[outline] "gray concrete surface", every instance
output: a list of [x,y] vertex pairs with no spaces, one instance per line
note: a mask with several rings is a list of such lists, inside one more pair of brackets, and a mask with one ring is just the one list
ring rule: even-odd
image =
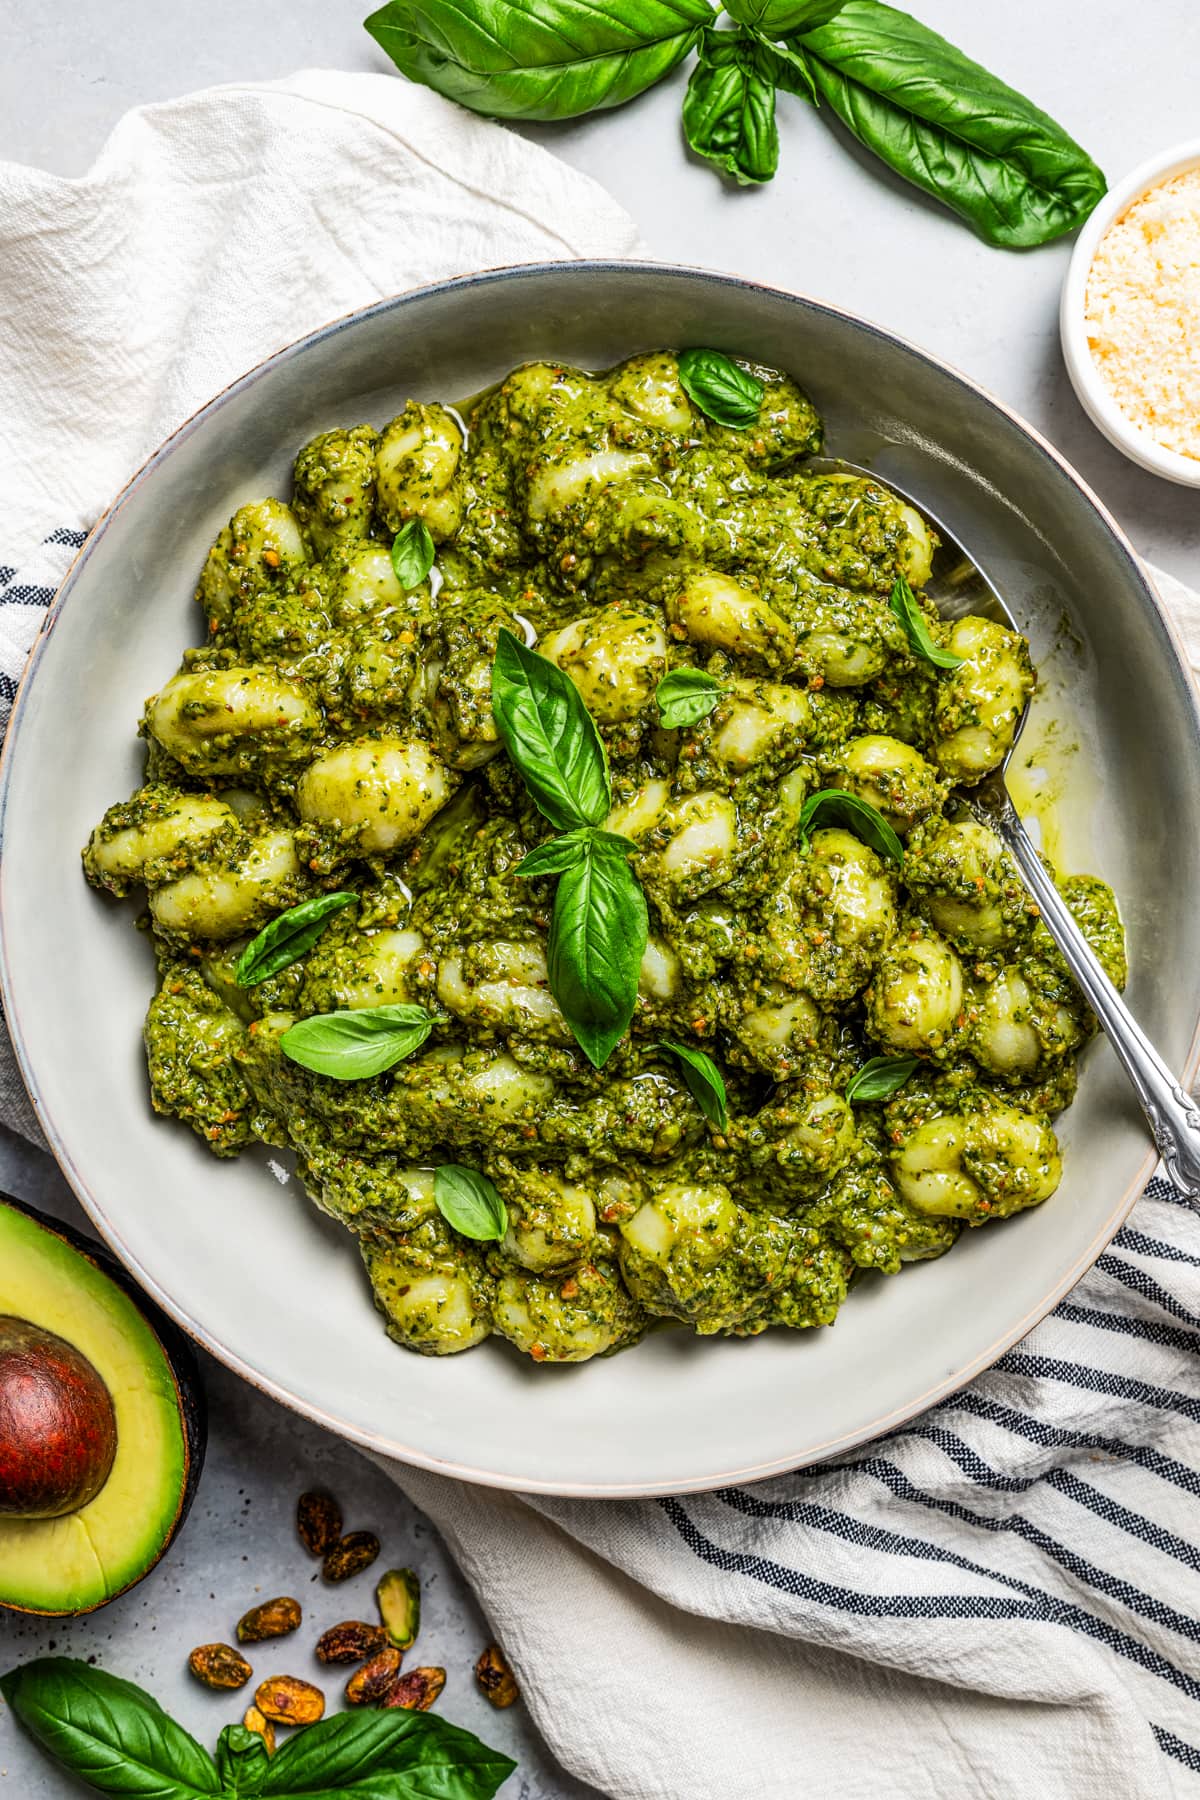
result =
[[[677,126],[682,75],[620,112],[561,127],[528,127],[529,135],[605,183],[638,220],[651,255],[728,270],[812,293],[878,320],[954,362],[1029,417],[1075,462],[1143,551],[1186,580],[1200,581],[1200,497],[1134,470],[1093,431],[1070,391],[1058,351],[1056,307],[1068,246],[1019,255],[987,250],[963,226],[882,172],[799,100],[781,97],[782,172],[768,189],[734,193],[688,157]],[[310,1601],[315,1624],[343,1616],[350,1594],[321,1590],[294,1541],[290,1519],[297,1492],[318,1477],[342,1493],[356,1522],[378,1524],[388,1559],[421,1567],[428,1597],[421,1656],[451,1671],[442,1709],[521,1758],[513,1792],[531,1800],[578,1800],[584,1791],[552,1767],[518,1711],[494,1716],[474,1691],[468,1672],[487,1630],[431,1530],[356,1453],[272,1406],[219,1369],[210,1369],[214,1429],[208,1468],[191,1524],[161,1569],[140,1588],[87,1622],[0,1623],[0,1664],[49,1647],[90,1656],[149,1685],[193,1727],[210,1739],[235,1709],[199,1691],[181,1671],[187,1649],[225,1631],[256,1595],[289,1590]],[[0,0],[0,156],[78,176],[126,108],[223,81],[271,78],[305,66],[387,69],[350,0],[87,0],[78,8],[36,8]],[[1200,11],[1191,0],[1144,0],[1133,14],[1124,0],[1011,0],[988,9],[964,8],[955,0],[912,0],[913,9],[1064,121],[1115,179],[1159,148],[1200,131],[1195,73],[1200,64]],[[46,1768],[0,1721],[0,1793],[37,1800],[77,1791]],[[74,1206],[54,1171],[0,1142],[0,1183],[69,1216]],[[292,1660],[284,1646],[261,1666],[280,1668]]]

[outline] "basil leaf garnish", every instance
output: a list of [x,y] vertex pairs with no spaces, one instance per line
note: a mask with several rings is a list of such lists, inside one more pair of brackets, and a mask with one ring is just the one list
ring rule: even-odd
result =
[[513,873],[524,879],[559,875],[574,867],[586,857],[591,827],[551,839],[533,849],[517,866]]
[[239,987],[248,988],[262,982],[296,961],[310,949],[322,934],[332,915],[358,900],[358,895],[348,891],[338,891],[303,902],[280,915],[261,930],[242,951],[235,968],[234,979]]
[[559,832],[601,823],[611,806],[607,760],[596,727],[574,683],[551,661],[525,646],[508,628],[500,628],[492,671],[492,710],[503,742],[536,806]]
[[560,875],[552,912],[548,949],[549,986],[575,1038],[595,1067],[601,1068],[628,1027],[637,1002],[640,966],[649,934],[646,901],[628,863],[625,842],[605,833],[590,833],[584,855]]
[[889,600],[890,609],[903,625],[912,653],[940,669],[950,670],[961,666],[965,659],[937,645],[932,638],[927,621],[907,580],[901,575],[894,583]]
[[416,517],[407,521],[394,538],[390,553],[393,569],[402,587],[408,590],[418,587],[427,578],[435,558],[435,546],[431,535],[423,519]]
[[660,714],[660,723],[664,729],[678,729],[694,725],[716,708],[724,691],[722,685],[704,671],[689,667],[682,667],[668,673],[658,684],[655,695]]
[[669,1041],[660,1042],[657,1047],[668,1052],[679,1060],[684,1081],[707,1121],[721,1132],[725,1131],[728,1123],[726,1087],[719,1068],[705,1052]]
[[456,1231],[475,1241],[498,1241],[503,1239],[508,1229],[508,1216],[505,1204],[493,1183],[484,1174],[456,1164],[438,1166],[435,1173],[435,1201],[442,1215]]
[[229,1725],[222,1729],[217,1741],[216,1760],[222,1784],[222,1794],[230,1796],[232,1800],[247,1800],[260,1794],[268,1765],[268,1753],[262,1737],[240,1725]]
[[920,1065],[920,1059],[915,1056],[875,1057],[866,1062],[857,1072],[845,1089],[845,1099],[853,1103],[879,1100],[887,1097],[899,1089]]
[[708,29],[701,38],[698,60],[689,80],[681,112],[685,134],[690,149],[740,185],[760,184],[771,179],[776,172],[779,154],[772,53],[752,36],[734,31]]
[[693,48],[701,29],[715,16],[707,0],[639,0],[636,6],[597,7],[588,0],[392,0],[365,20],[366,28],[405,75],[476,111],[497,117],[555,121],[622,104],[658,82]]
[[765,392],[765,386],[759,379],[740,368],[724,352],[700,348],[682,350],[678,357],[680,383],[699,410],[717,423],[736,429],[745,429],[757,422]]
[[798,827],[801,842],[807,847],[810,832],[822,824],[829,822],[840,824],[854,833],[881,855],[897,863],[903,861],[903,846],[895,831],[875,808],[854,794],[841,789],[825,789],[811,795],[805,802],[801,810]]
[[312,1016],[297,1023],[280,1035],[279,1047],[290,1059],[306,1069],[341,1080],[359,1080],[377,1075],[413,1053],[429,1036],[434,1021],[422,1006],[401,1003],[370,1008],[341,1010]]
[[820,95],[850,132],[894,170],[966,219],[989,244],[1030,248],[1074,230],[1086,219],[1107,189],[1103,174],[1084,150],[1050,117],[919,21],[877,0],[848,0],[829,22],[793,40],[803,49]]
[[215,1763],[205,1750],[140,1687],[78,1660],[61,1657],[41,1657],[0,1677],[0,1689],[19,1722],[56,1761],[102,1794],[155,1796],[155,1800],[207,1800],[222,1793],[222,1782]]
[[345,1712],[328,1717],[295,1733],[271,1758],[261,1793],[273,1800],[410,1800],[437,1795],[438,1800],[490,1800],[517,1765],[511,1759],[487,1747],[474,1735],[434,1714],[399,1710]]

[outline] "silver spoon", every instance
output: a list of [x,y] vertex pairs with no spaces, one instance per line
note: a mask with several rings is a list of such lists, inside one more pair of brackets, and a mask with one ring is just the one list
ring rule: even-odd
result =
[[[1170,1180],[1178,1191],[1200,1208],[1200,1111],[1145,1034],[1105,972],[1071,912],[1051,880],[1017,812],[1004,777],[1029,712],[1028,702],[1017,724],[1013,742],[1000,767],[971,788],[958,791],[976,817],[1000,836],[1038,905],[1044,923],[1104,1031],[1135,1090]],[[897,494],[925,518],[942,540],[925,591],[943,617],[986,616],[1019,634],[1020,628],[1004,600],[940,518],[898,484],[850,462],[815,457],[803,465],[806,472],[858,475]]]

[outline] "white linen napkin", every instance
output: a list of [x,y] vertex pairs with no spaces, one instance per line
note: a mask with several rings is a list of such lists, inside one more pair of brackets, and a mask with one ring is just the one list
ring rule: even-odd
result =
[[[1106,1254],[1058,1311],[964,1394],[836,1465],[688,1500],[598,1503],[495,1494],[391,1464],[388,1471],[444,1532],[510,1654],[534,1717],[564,1765],[616,1800],[1157,1800],[1200,1792],[1200,1249],[1192,1214],[1157,1180]],[[130,114],[87,176],[74,182],[7,165],[0,176],[0,729],[27,651],[83,531],[149,450],[214,390],[287,340],[374,297],[482,265],[556,256],[628,254],[637,248],[634,225],[599,188],[519,138],[389,76],[305,74],[271,86],[224,88]],[[0,1120],[36,1138],[37,1129],[4,1042],[0,1047]],[[1200,667],[1200,599],[1163,575],[1161,586]]]

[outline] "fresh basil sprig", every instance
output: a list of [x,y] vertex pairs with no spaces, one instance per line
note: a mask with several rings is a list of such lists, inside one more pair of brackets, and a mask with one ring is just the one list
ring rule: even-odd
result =
[[925,25],[878,0],[845,0],[833,19],[791,41],[804,52],[820,96],[851,133],[896,172],[959,214],[989,243],[1003,247],[1029,247],[1045,243],[1079,227],[1107,190],[1104,176],[1089,156],[1054,120]]
[[693,152],[741,185],[761,184],[773,178],[778,165],[779,143],[775,112],[775,74],[773,52],[749,33],[709,29],[704,32],[683,103],[682,117],[686,139]]
[[433,539],[423,519],[415,517],[406,522],[394,538],[390,553],[393,569],[402,587],[407,590],[415,589],[426,579],[434,563],[435,547]]
[[894,583],[889,600],[890,609],[903,625],[912,653],[936,667],[950,671],[961,666],[965,659],[939,646],[934,642],[926,619],[907,580],[901,575]]
[[723,1077],[715,1062],[705,1052],[670,1041],[663,1041],[656,1046],[678,1059],[685,1084],[696,1101],[706,1120],[719,1131],[724,1132],[728,1126],[727,1093]]
[[920,1064],[920,1058],[911,1056],[871,1058],[859,1069],[845,1089],[845,1099],[852,1103],[874,1101],[888,1097],[903,1085]]
[[628,862],[628,842],[614,834],[594,831],[576,833],[572,861],[560,873],[551,917],[547,955],[549,986],[576,1040],[594,1066],[600,1069],[628,1028],[637,1004],[640,967],[648,939],[648,915],[644,896]]
[[670,671],[659,683],[654,694],[663,729],[678,729],[692,726],[713,711],[719,703],[724,691],[722,685],[704,671],[689,666]]
[[500,628],[492,671],[492,710],[504,745],[539,810],[559,832],[601,823],[611,806],[607,760],[596,727],[576,686],[557,666],[524,644],[508,628]]
[[649,932],[645,899],[629,865],[630,841],[599,828],[612,806],[607,761],[595,724],[574,684],[556,666],[501,629],[492,672],[493,711],[501,737],[535,804],[562,836],[534,849],[516,870],[522,877],[556,876],[558,880],[551,917],[547,953],[549,986],[574,1036],[594,1066],[601,1067],[629,1025],[637,1000],[639,968]]
[[722,352],[703,348],[688,348],[678,355],[678,371],[681,385],[700,411],[719,424],[736,429],[745,429],[757,422],[765,392],[764,384],[756,377],[741,368]]
[[714,14],[707,0],[638,0],[637,6],[599,7],[585,0],[438,0],[390,0],[364,22],[367,30],[406,75],[475,110],[496,117],[555,121],[622,104],[658,82],[686,55]]
[[304,956],[323,933],[331,917],[357,900],[359,895],[348,891],[339,891],[308,900],[284,912],[262,929],[243,950],[235,966],[234,979],[239,987],[248,988],[259,984]]
[[897,863],[903,861],[903,846],[893,828],[873,806],[848,791],[840,789],[824,789],[813,794],[804,802],[797,826],[801,842],[807,848],[811,831],[828,822],[839,824],[850,830],[881,855]]
[[228,1800],[259,1795],[277,1800],[408,1800],[436,1793],[438,1800],[490,1800],[516,1767],[515,1762],[435,1714],[396,1709],[341,1713],[301,1729],[269,1759],[260,1740],[238,1725],[222,1731],[216,1761],[140,1687],[75,1659],[43,1656],[0,1676],[0,1689],[19,1722],[54,1760],[100,1794],[156,1800]]
[[435,1201],[443,1217],[460,1234],[476,1241],[498,1241],[503,1239],[508,1229],[507,1207],[494,1184],[481,1173],[458,1164],[445,1164],[435,1170]]
[[771,88],[787,90],[828,108],[862,144],[897,172],[964,218],[991,244],[1026,247],[1046,242],[1081,225],[1105,191],[1104,177],[1086,152],[1049,116],[919,22],[878,0],[732,0],[727,8],[740,31],[715,32],[719,10],[707,0],[639,0],[638,6],[596,7],[588,0],[391,0],[366,20],[366,27],[404,73],[479,112],[506,118],[556,120],[621,104],[663,78],[703,38],[700,63],[685,100],[685,131],[694,150],[742,183],[769,180],[777,160]]
[[366,1079],[385,1071],[414,1052],[427,1040],[434,1020],[422,1006],[402,1003],[369,1008],[340,1010],[311,1016],[291,1026],[279,1038],[279,1048],[293,1061],[311,1071],[342,1080]]

